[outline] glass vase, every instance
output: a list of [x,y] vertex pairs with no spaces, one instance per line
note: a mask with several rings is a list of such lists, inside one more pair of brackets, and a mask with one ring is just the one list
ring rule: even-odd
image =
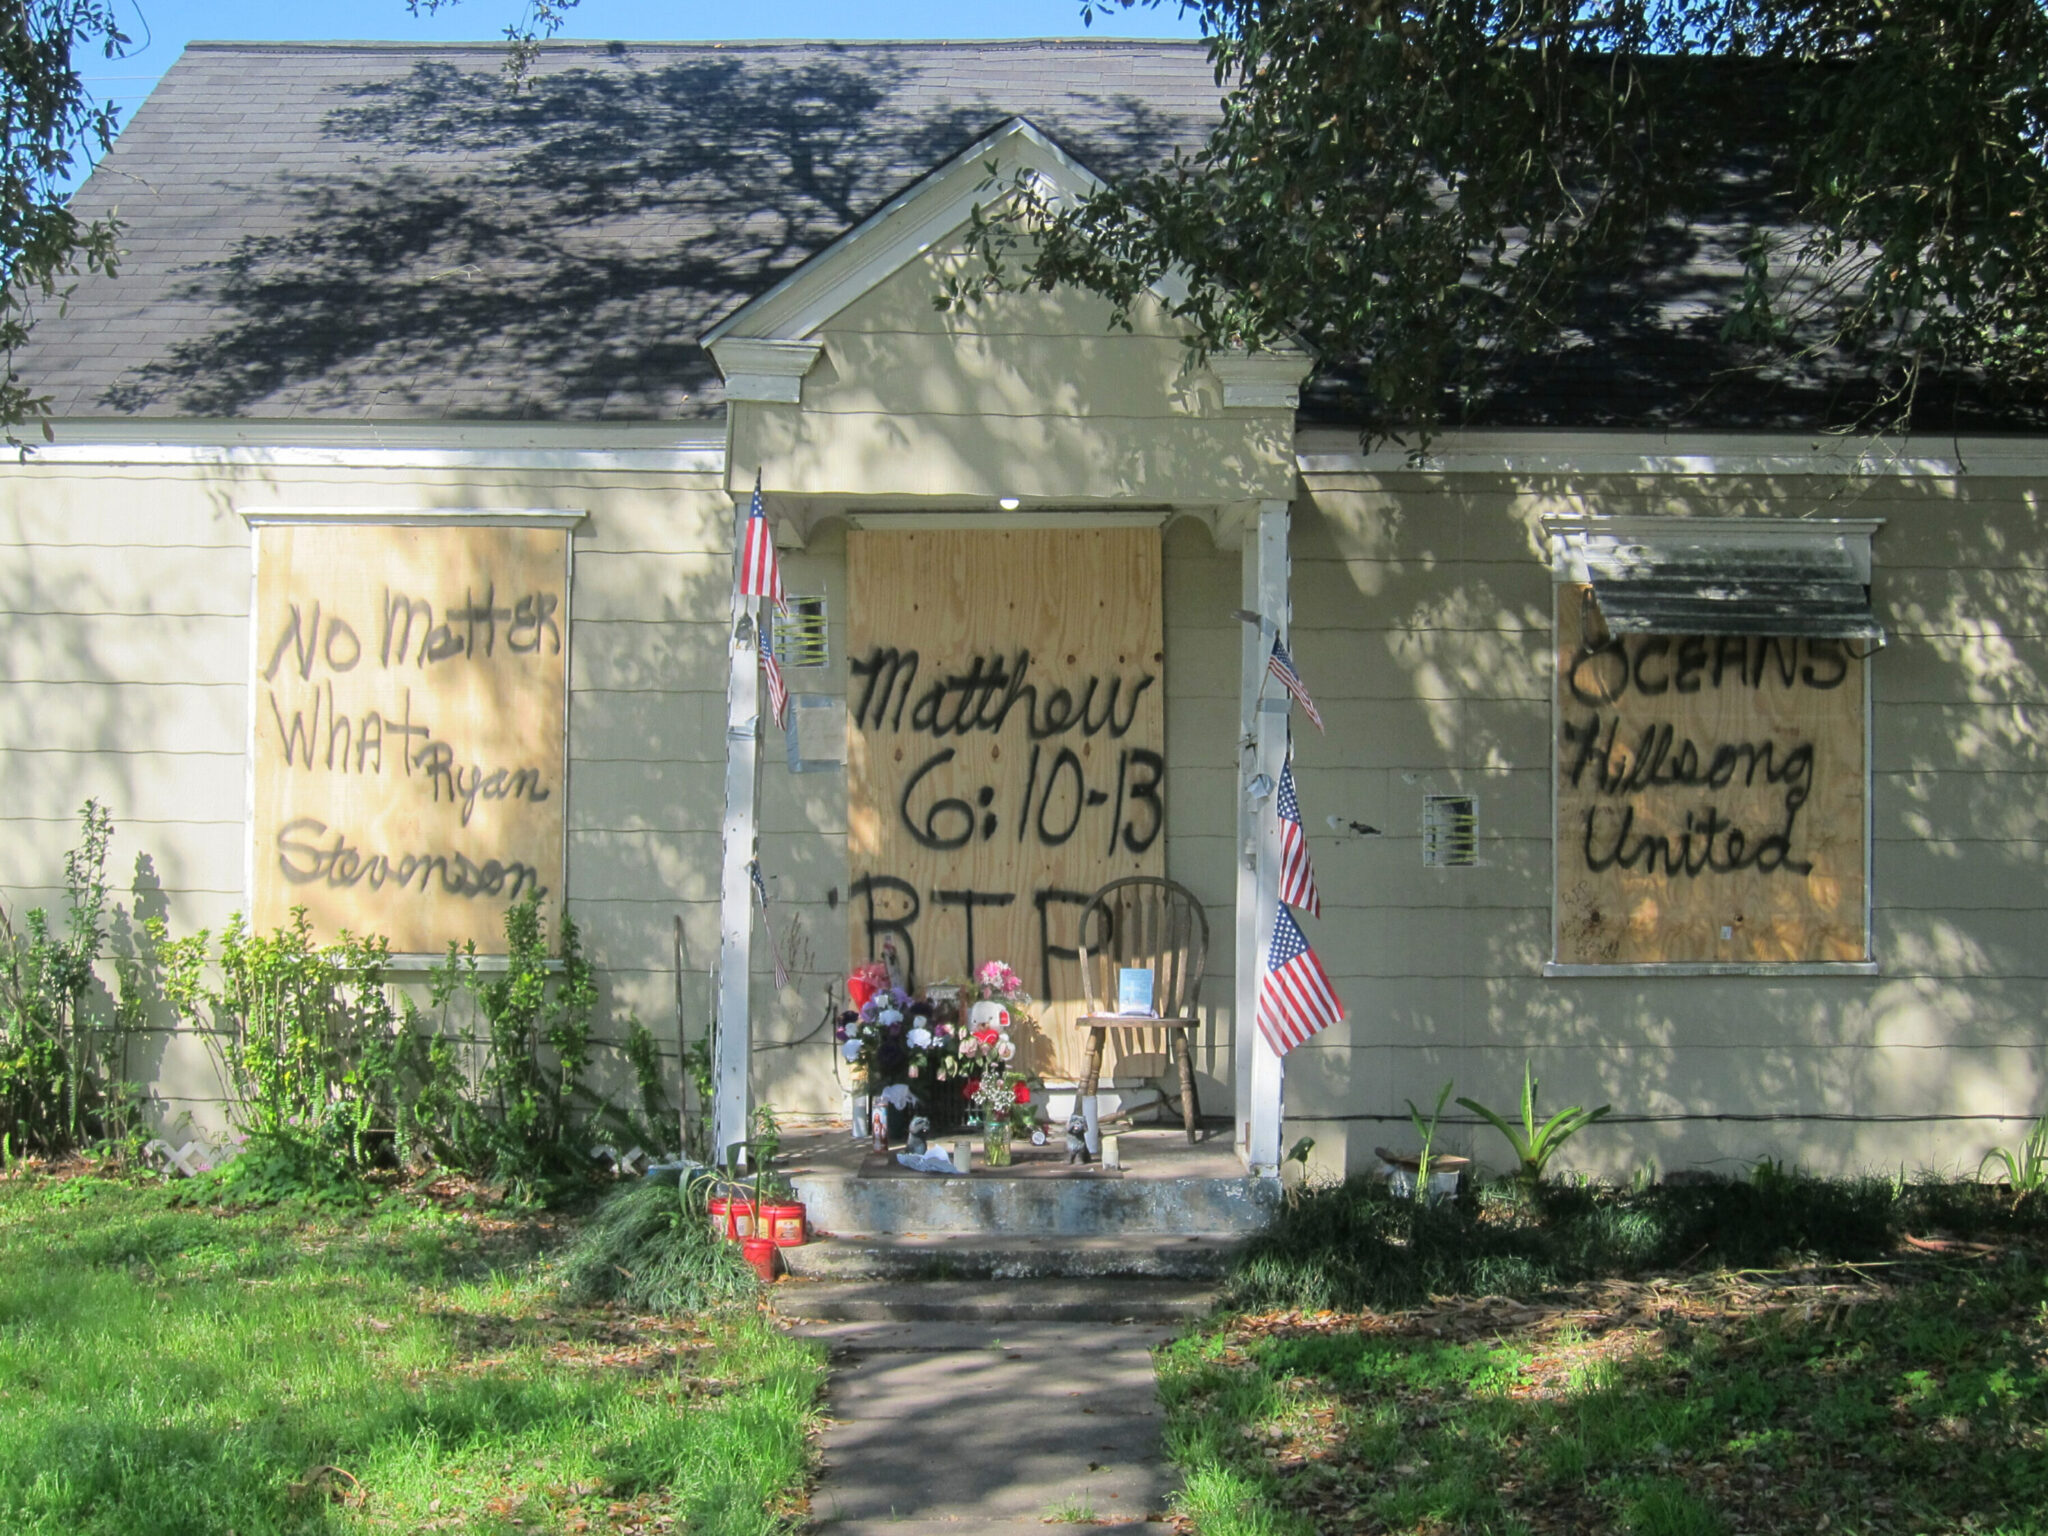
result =
[[985,1166],[992,1168],[1009,1166],[1012,1162],[1011,1141],[1012,1134],[1009,1126],[992,1124],[984,1128],[984,1156]]

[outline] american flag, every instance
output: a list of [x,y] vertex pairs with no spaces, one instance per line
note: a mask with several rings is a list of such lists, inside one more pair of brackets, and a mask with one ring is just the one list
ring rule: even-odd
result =
[[764,926],[767,931],[777,984],[779,988],[789,988],[790,976],[782,956],[773,926],[766,883],[758,859],[750,859],[747,865],[747,872],[760,904]]
[[739,591],[742,596],[759,596],[771,598],[779,610],[786,606],[786,599],[780,575],[771,531],[764,514],[761,473],[757,469],[757,477],[746,522],[742,553]]
[[764,623],[757,630],[761,670],[765,674],[771,711],[778,728],[787,729],[789,706],[789,692],[779,663],[774,654],[767,627]]
[[1324,722],[1294,667],[1284,642],[1276,635],[1272,652],[1269,659],[1268,670],[1281,684],[1299,705],[1320,732],[1324,729]]
[[1277,906],[1274,928],[1268,952],[1267,969],[1258,996],[1257,1027],[1277,1054],[1283,1055],[1344,1015],[1344,1009],[1317,957],[1307,943],[1286,904]]
[[1320,899],[1305,838],[1290,762],[1283,767],[1277,795],[1277,809],[1280,820],[1281,860],[1278,895],[1281,901],[1320,917]]

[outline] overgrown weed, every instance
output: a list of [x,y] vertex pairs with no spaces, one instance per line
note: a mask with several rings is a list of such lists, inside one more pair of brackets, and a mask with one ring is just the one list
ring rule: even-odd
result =
[[560,1266],[564,1288],[577,1301],[616,1301],[634,1309],[664,1312],[693,1312],[750,1300],[759,1294],[759,1281],[736,1244],[713,1234],[705,1206],[704,1185],[668,1174],[631,1181],[605,1197],[564,1251]]

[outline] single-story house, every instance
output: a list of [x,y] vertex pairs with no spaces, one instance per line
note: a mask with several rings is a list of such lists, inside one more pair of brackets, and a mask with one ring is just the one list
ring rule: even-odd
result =
[[[75,202],[123,222],[119,277],[82,279],[15,364],[52,402],[53,436],[0,469],[0,900],[53,906],[84,797],[113,811],[124,909],[216,931],[232,912],[384,933],[406,955],[497,937],[506,903],[531,890],[576,921],[601,972],[603,1031],[723,1018],[720,1103],[837,1113],[847,1085],[825,1021],[835,984],[887,941],[921,983],[1001,957],[1045,1000],[1038,1069],[1071,1077],[1074,921],[1089,892],[1118,875],[1163,872],[1198,893],[1213,933],[1195,1067],[1250,1166],[1270,1171],[1302,1135],[1325,1168],[1361,1168],[1441,1086],[1508,1109],[1531,1063],[1547,1105],[1612,1103],[1612,1120],[1572,1147],[1581,1167],[1969,1168],[2042,1110],[2048,997],[2048,430],[2018,405],[1959,394],[1903,440],[1843,434],[1853,379],[1730,373],[1703,297],[1731,276],[1739,231],[1698,236],[1549,355],[1519,361],[1418,454],[1362,442],[1343,400],[1297,352],[1193,356],[1165,292],[1119,330],[1088,293],[1013,292],[942,310],[974,207],[1016,174],[1070,192],[1202,142],[1218,92],[1200,44],[1030,40],[1010,43],[548,45],[523,89],[505,82],[502,46],[194,44],[143,105]],[[1283,853],[1276,805],[1290,769],[1321,904],[1298,918],[1347,1015],[1280,1057],[1253,1026]],[[790,603],[764,623],[793,699],[789,728],[761,717],[752,610],[733,599],[736,545],[757,479]],[[212,1128],[225,1116],[213,1055],[167,1026],[143,1055],[159,1115]],[[1110,1069],[1126,1086],[1164,1073],[1163,1046],[1136,1036]],[[1267,667],[1281,637],[1326,727],[1312,726]]]

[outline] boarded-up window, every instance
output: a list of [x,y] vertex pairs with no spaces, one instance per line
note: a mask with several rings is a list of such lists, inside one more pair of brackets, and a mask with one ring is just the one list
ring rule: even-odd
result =
[[503,913],[513,902],[538,893],[553,925],[563,890],[569,533],[566,526],[422,526],[258,521],[253,690],[253,921],[260,930],[284,923],[293,907],[306,906],[317,933],[383,934],[398,953],[432,953],[472,939],[483,952],[504,952]]
[[[1556,962],[1560,965],[1864,964],[1869,960],[1867,655],[1872,651],[1867,596],[1836,581],[1826,595],[1837,611],[1807,614],[1770,579],[1746,587],[1739,544],[1713,582],[1660,563],[1638,523],[1629,581],[1598,561],[1566,567],[1556,593]],[[1719,633],[1653,629],[1659,611]]]
[[1155,529],[856,532],[849,537],[849,853],[854,901],[849,934],[854,962],[870,959],[882,934],[895,932],[920,982],[964,976],[970,966],[999,958],[1013,965],[1038,997],[1052,1000],[1031,1047],[1039,1070],[1072,1070],[1070,1028],[1079,970],[1071,961],[1079,912],[1095,888],[1122,875],[1163,873],[1165,822],[1160,538]]

